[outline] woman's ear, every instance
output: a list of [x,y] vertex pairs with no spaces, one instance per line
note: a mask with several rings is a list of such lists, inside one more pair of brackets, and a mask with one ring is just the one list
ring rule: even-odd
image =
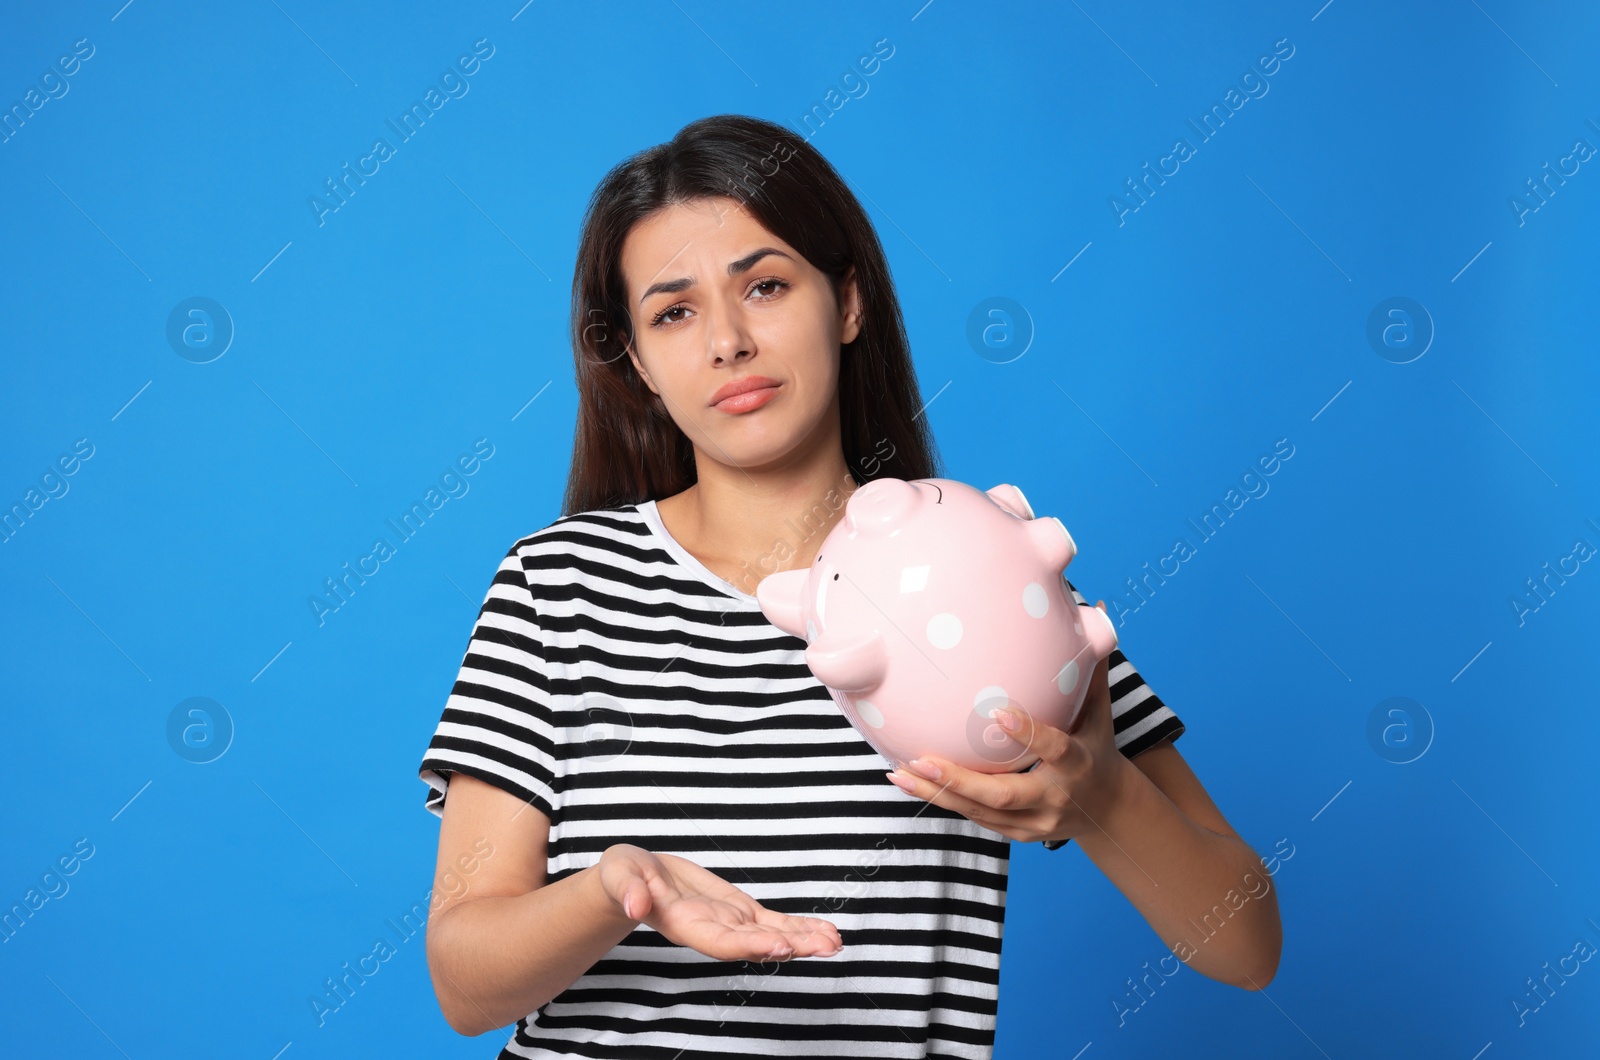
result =
[[631,361],[639,375],[654,395],[659,396],[660,392],[653,384],[648,373],[644,368],[641,361],[633,349],[633,344],[630,338],[626,351]]
[[841,344],[847,344],[854,341],[860,335],[862,323],[862,312],[855,266],[852,265],[841,282],[840,287]]

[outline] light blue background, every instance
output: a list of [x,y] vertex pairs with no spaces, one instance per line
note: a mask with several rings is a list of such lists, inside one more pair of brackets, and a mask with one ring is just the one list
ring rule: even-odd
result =
[[[861,195],[888,251],[949,478],[1018,485],[1080,543],[1070,576],[1089,597],[1135,603],[1124,583],[1187,536],[1197,553],[1119,627],[1124,650],[1189,727],[1178,745],[1238,832],[1262,853],[1293,847],[1275,875],[1286,939],[1278,978],[1255,994],[1181,970],[1120,1026],[1111,1001],[1166,950],[1138,913],[1078,849],[1014,848],[996,1056],[1577,1056],[1600,1048],[1600,963],[1584,963],[1522,1027],[1510,1001],[1583,938],[1600,945],[1595,693],[1599,573],[1585,564],[1520,623],[1510,600],[1581,540],[1600,548],[1594,341],[1600,158],[1587,162],[1521,223],[1509,200],[1582,141],[1600,146],[1597,11],[1579,3],[1245,3],[1185,12],[1166,4],[624,4],[167,4],[114,1],[8,13],[0,40],[0,103],[16,100],[83,37],[94,54],[0,149],[5,212],[2,504],[9,509],[82,437],[95,453],[0,549],[8,764],[0,906],[10,908],[82,837],[95,853],[0,951],[8,1052],[60,1056],[494,1056],[505,1035],[463,1040],[439,1016],[418,935],[319,1028],[308,999],[429,893],[438,829],[415,771],[453,680],[480,599],[507,546],[558,516],[576,401],[566,329],[581,207],[606,168],[702,115],[740,111],[792,125],[884,37],[894,54],[811,138]],[[468,485],[320,628],[307,601],[483,437],[495,450]],[[321,227],[307,202],[481,37],[495,53],[444,108]],[[219,360],[191,364],[166,342],[168,314],[192,295],[224,305],[237,333]],[[195,695],[222,703],[236,731],[224,756],[196,766],[168,745],[168,715]],[[1372,308],[1399,295],[1424,305],[1437,334],[1419,360],[1392,364],[1365,337]],[[1369,715],[1390,696],[1416,700],[1432,721],[1426,754],[1396,765],[1368,737]],[[992,296],[1024,306],[1027,354],[1001,365],[967,343],[968,315]],[[1208,142],[1189,126],[1281,39],[1295,53]],[[1284,437],[1295,452],[1211,541],[1189,527]],[[1108,200],[1182,136],[1197,153],[1121,226]]]

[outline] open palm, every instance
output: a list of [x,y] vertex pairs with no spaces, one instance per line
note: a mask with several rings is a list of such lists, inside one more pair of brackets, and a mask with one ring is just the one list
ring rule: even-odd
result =
[[826,920],[784,914],[767,909],[744,892],[703,867],[675,855],[654,853],[630,844],[617,844],[607,849],[601,859],[601,880],[604,888],[626,914],[650,926],[671,941],[721,960],[765,960],[834,954],[843,946],[836,927]]

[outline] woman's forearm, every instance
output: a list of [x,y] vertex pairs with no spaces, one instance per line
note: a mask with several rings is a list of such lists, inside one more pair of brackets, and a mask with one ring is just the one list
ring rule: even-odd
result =
[[1076,837],[1085,853],[1141,913],[1166,944],[1182,960],[1208,977],[1247,989],[1260,989],[1275,975],[1281,949],[1282,935],[1275,891],[1258,855],[1241,838],[1215,833],[1192,820],[1128,759],[1119,768],[1119,793],[1097,823],[1099,827]]
[[598,864],[522,895],[478,897],[463,901],[429,920],[426,939],[429,968],[442,1011],[451,1028],[473,1036],[514,1022],[558,995],[636,928],[638,922],[626,916],[601,887]]

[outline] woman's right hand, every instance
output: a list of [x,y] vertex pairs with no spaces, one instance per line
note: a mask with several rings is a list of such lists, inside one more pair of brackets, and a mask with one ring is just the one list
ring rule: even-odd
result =
[[781,960],[797,956],[834,956],[843,947],[837,928],[828,921],[810,917],[786,915],[769,910],[736,887],[692,861],[674,855],[654,853],[625,842],[605,849],[598,864],[602,886],[626,917],[646,923],[669,940],[721,960]]

